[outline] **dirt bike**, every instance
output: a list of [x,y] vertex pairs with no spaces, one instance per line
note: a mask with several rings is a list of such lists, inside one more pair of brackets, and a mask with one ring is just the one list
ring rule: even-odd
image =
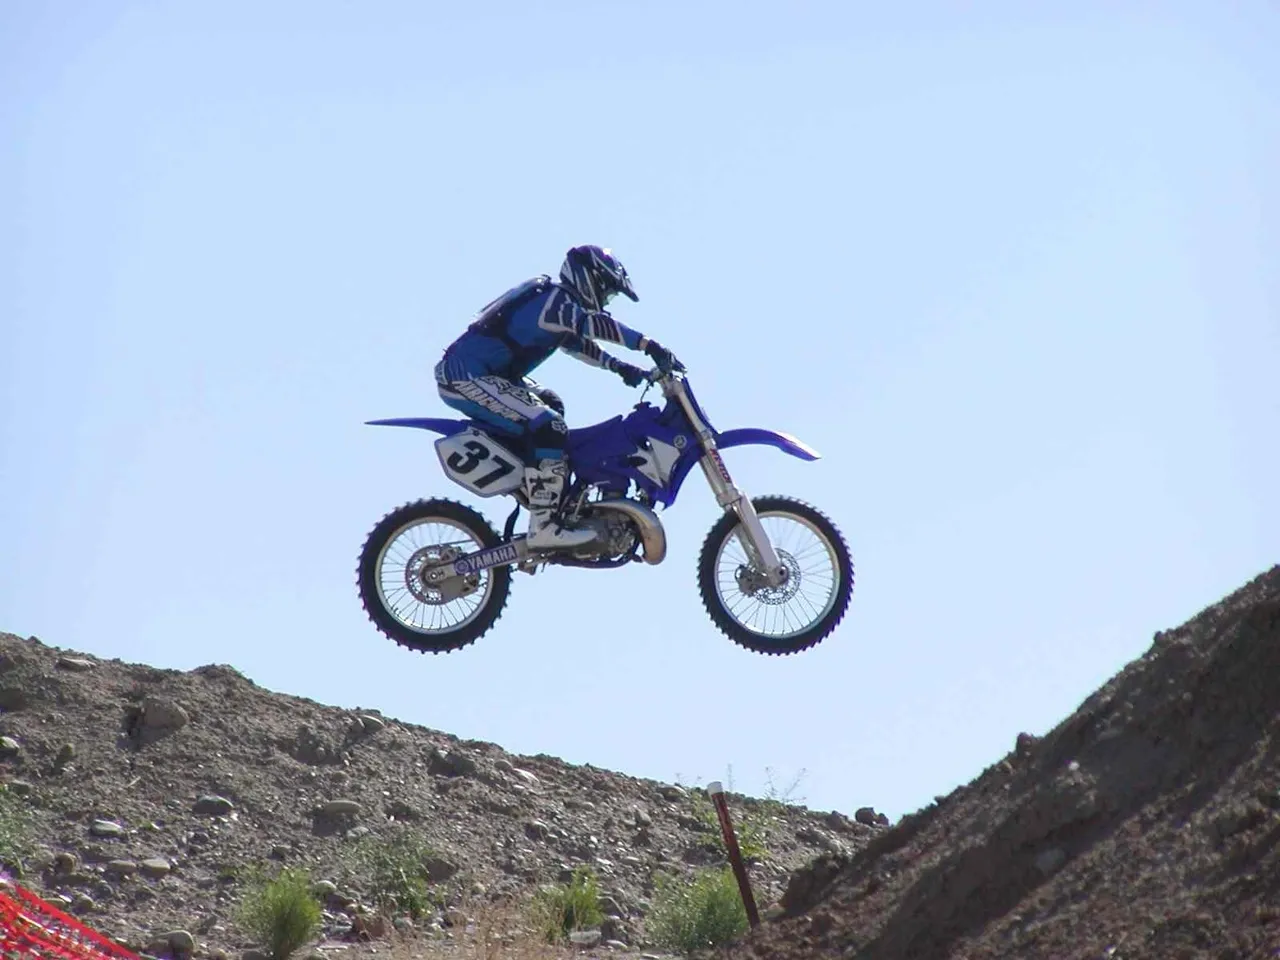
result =
[[704,606],[715,625],[738,645],[761,654],[792,654],[812,647],[829,635],[845,614],[853,589],[853,568],[847,545],[833,521],[809,504],[783,496],[746,497],[735,485],[719,451],[744,444],[770,445],[807,462],[819,459],[818,453],[791,435],[758,428],[716,431],[703,412],[682,369],[649,371],[645,392],[656,383],[667,401],[660,408],[640,398],[630,414],[569,431],[566,449],[572,473],[561,502],[560,522],[593,530],[596,539],[573,550],[533,551],[514,530],[521,507],[529,507],[522,483],[525,458],[522,440],[480,420],[399,417],[366,422],[371,425],[419,428],[442,435],[434,444],[444,474],[477,497],[512,496],[517,502],[500,537],[480,512],[454,500],[435,498],[409,502],[386,515],[369,533],[360,555],[356,579],[364,608],[377,629],[399,645],[422,652],[447,653],[472,643],[492,627],[503,611],[511,587],[512,569],[530,574],[550,565],[608,569],[636,562],[660,564],[666,556],[666,534],[654,506],[670,507],[693,466],[700,466],[724,514],[705,537],[698,564],[698,583]]

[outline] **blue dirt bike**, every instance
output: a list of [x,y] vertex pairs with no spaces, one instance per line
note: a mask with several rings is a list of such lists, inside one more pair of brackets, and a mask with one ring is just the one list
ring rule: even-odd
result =
[[500,537],[481,513],[456,501],[438,498],[409,502],[385,516],[366,537],[358,564],[358,586],[364,608],[377,628],[396,643],[420,652],[447,653],[476,641],[499,619],[510,590],[512,568],[531,574],[546,565],[611,568],[637,561],[658,565],[666,555],[666,535],[654,505],[671,506],[692,467],[700,466],[725,514],[705,537],[698,566],[699,589],[711,620],[736,644],[761,654],[791,654],[810,648],[830,634],[844,615],[853,591],[853,568],[846,543],[831,519],[806,503],[780,495],[749,499],[736,487],[719,452],[723,449],[748,444],[771,445],[808,462],[820,456],[793,436],[753,427],[719,432],[710,425],[682,371],[653,370],[648,382],[659,385],[667,402],[660,408],[641,399],[630,414],[570,431],[567,447],[572,474],[562,501],[560,520],[595,531],[595,540],[572,550],[534,551],[513,531],[521,506],[528,507],[522,484],[524,458],[520,440],[482,421],[428,418],[370,420],[371,425],[414,427],[443,435],[434,445],[447,478],[479,497],[510,495],[518,501]]

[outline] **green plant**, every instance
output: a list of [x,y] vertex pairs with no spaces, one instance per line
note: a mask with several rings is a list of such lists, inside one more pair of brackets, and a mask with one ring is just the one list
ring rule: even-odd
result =
[[260,873],[252,873],[249,888],[241,905],[241,919],[245,927],[265,946],[275,960],[283,960],[314,936],[319,926],[322,914],[321,908],[312,891],[313,883],[306,870],[285,868],[273,878],[266,878]]
[[31,853],[31,820],[27,809],[22,800],[5,786],[0,784],[0,868],[7,868],[18,876],[22,876],[25,858]]
[[444,905],[444,898],[431,883],[428,864],[436,855],[425,839],[416,833],[406,832],[393,837],[383,838],[370,835],[358,842],[352,855],[353,866],[358,878],[368,891],[371,901],[379,908],[409,915],[414,920],[422,919]]
[[[779,790],[774,780],[772,769],[765,767],[766,793],[764,798],[742,797],[744,802],[738,810],[730,809],[735,834],[741,854],[746,861],[763,861],[768,855],[768,846],[774,826],[785,813],[787,806],[802,802],[794,798],[794,794],[805,773],[802,769],[784,790]],[[694,818],[701,822],[705,831],[711,835],[719,852],[727,858],[727,850],[719,820],[713,803],[704,788],[689,789]],[[733,797],[733,773],[731,765],[726,768],[725,788],[727,797]]]
[[597,877],[589,868],[579,866],[574,871],[569,883],[541,888],[535,896],[534,903],[535,921],[547,940],[553,942],[563,939],[572,931],[597,928],[604,919],[599,904],[599,889]]
[[710,946],[720,946],[748,931],[748,921],[734,873],[726,866],[709,868],[697,872],[690,881],[661,873],[655,877],[655,894],[646,925],[655,943],[662,947],[688,953]]

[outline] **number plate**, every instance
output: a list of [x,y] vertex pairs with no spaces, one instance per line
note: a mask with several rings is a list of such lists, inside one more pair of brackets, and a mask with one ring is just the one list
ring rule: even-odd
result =
[[488,436],[473,428],[436,441],[435,447],[445,474],[456,483],[479,496],[488,497],[510,493],[521,485],[523,478],[523,462],[520,458]]

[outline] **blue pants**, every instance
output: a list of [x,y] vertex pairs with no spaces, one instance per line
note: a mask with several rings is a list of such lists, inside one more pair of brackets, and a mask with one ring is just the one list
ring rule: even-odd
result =
[[568,431],[564,418],[528,389],[496,375],[486,375],[471,379],[454,381],[438,381],[438,391],[445,403],[469,417],[489,424],[502,431],[531,442],[535,464],[543,459],[564,460]]

